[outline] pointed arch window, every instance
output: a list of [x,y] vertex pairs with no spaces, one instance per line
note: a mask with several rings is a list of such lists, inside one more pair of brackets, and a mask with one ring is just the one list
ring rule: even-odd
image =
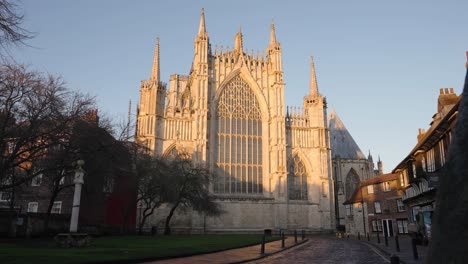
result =
[[288,183],[289,189],[288,191],[290,200],[308,200],[307,185],[307,173],[304,164],[300,158],[296,154],[290,162],[289,166]]
[[225,87],[220,96],[217,107],[216,116],[216,140],[215,144],[216,178],[214,186],[214,191],[218,193],[227,193],[260,194],[263,192],[262,177],[263,172],[262,157],[262,127],[260,107],[255,95],[252,90],[248,85],[241,77],[237,76]]
[[353,168],[351,168],[346,177],[346,181],[345,192],[346,198],[349,199],[353,194],[360,183],[360,181],[359,177],[356,172]]

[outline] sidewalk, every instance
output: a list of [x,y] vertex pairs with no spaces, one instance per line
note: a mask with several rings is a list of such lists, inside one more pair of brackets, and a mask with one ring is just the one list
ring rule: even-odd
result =
[[169,259],[150,262],[144,262],[149,264],[153,263],[162,264],[176,264],[189,263],[193,264],[220,263],[241,263],[254,260],[283,251],[296,245],[299,245],[308,241],[306,238],[303,242],[299,236],[297,244],[294,243],[294,236],[285,238],[285,246],[284,250],[281,246],[281,240],[270,242],[265,244],[265,255],[260,255],[261,245],[258,245],[247,247],[222,251],[214,253],[208,254],[197,255],[189,257],[175,258]]
[[[413,250],[411,241],[411,237],[407,235],[398,236],[399,243],[400,247],[400,252],[397,252],[396,247],[395,237],[388,237],[388,248],[385,244],[385,238],[380,236],[380,244],[379,244],[375,235],[371,237],[370,242],[368,242],[367,237],[361,237],[361,241],[368,243],[376,247],[381,251],[387,254],[389,257],[394,254],[400,258],[400,263],[412,264],[421,263],[425,263],[426,258],[428,249],[428,246],[417,245],[418,259],[419,260],[415,260],[413,254]],[[357,239],[355,236],[353,239]]]

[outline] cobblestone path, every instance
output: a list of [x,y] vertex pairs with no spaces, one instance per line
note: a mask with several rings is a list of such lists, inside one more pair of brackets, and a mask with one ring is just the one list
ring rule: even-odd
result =
[[357,263],[367,264],[390,263],[388,258],[368,244],[359,241],[348,239],[340,239],[329,236],[310,236],[308,242],[304,244],[278,254],[254,261],[248,263],[260,263],[264,264],[269,263],[293,263],[297,264],[302,263],[318,263],[322,264],[331,263]]

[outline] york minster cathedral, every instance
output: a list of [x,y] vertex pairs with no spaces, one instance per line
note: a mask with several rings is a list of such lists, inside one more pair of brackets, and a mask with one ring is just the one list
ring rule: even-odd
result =
[[[160,43],[156,41],[153,64],[150,78],[141,82],[140,97],[137,118],[136,141],[148,147],[155,155],[166,157],[183,155],[192,159],[194,163],[208,166],[215,178],[212,185],[213,194],[226,213],[216,217],[206,217],[195,212],[180,212],[173,220],[174,228],[184,228],[193,232],[204,231],[254,231],[266,228],[281,229],[303,229],[311,231],[334,230],[336,222],[334,186],[332,172],[332,157],[327,117],[326,98],[319,93],[313,59],[310,65],[310,85],[301,107],[286,107],[284,101],[285,84],[282,63],[282,45],[277,41],[274,24],[270,25],[269,43],[264,52],[249,53],[244,50],[242,31],[234,35],[234,49],[212,49],[205,23],[205,16],[202,12],[194,42],[194,57],[189,75],[175,74],[170,76],[168,86],[162,80],[160,74]],[[150,221],[149,225],[158,225],[164,214],[156,213]]]

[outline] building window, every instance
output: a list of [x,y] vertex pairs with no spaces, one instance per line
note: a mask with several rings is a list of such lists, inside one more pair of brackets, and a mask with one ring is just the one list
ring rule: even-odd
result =
[[383,182],[382,185],[383,192],[384,191],[386,192],[391,191],[391,189],[390,182]]
[[444,142],[443,140],[444,139],[440,140],[438,145],[439,145],[440,161],[441,166],[443,166],[444,165],[446,160],[445,159],[445,151]]
[[406,170],[402,170],[404,171],[399,172],[400,181],[400,185],[403,187],[404,187],[406,183],[405,178],[405,174]]
[[399,212],[403,212],[405,211],[405,207],[402,201],[402,199],[398,199],[396,200],[397,202],[397,211]]
[[30,213],[37,213],[38,211],[38,202],[30,202],[29,201],[28,206],[27,212]]
[[427,167],[427,172],[434,172],[435,170],[435,161],[434,152],[434,148],[433,148],[428,151],[427,151],[426,155]]
[[381,214],[382,213],[381,210],[380,202],[374,202],[375,213],[377,214]]
[[368,185],[367,188],[368,194],[373,194],[374,192],[374,190],[373,185]]
[[372,220],[372,228],[373,232],[378,232],[383,230],[382,225],[382,224],[381,220]]
[[53,204],[51,211],[52,214],[60,214],[61,212],[62,202],[60,201],[55,201]]
[[408,171],[409,170],[405,169],[403,171],[402,177],[403,175],[403,179],[402,183],[403,181],[403,186],[406,186],[408,183]]
[[351,168],[346,177],[346,184],[345,189],[346,195],[346,199],[349,199],[354,193],[358,187],[360,183],[360,180],[358,175],[354,169],[352,168]]
[[427,172],[426,163],[426,161],[424,157],[423,156],[421,161],[422,169],[424,172]]
[[299,157],[295,155],[292,161],[289,161],[290,165],[289,166],[288,182],[289,194],[289,199],[294,200],[307,200],[307,175],[305,167],[303,163]]
[[416,165],[414,161],[412,164],[413,179],[414,178],[418,177],[417,176]]
[[31,186],[40,186],[42,182],[43,174],[41,173],[39,174],[33,178],[32,177]]
[[213,187],[215,193],[230,193],[259,194],[263,193],[263,187],[262,122],[262,117],[259,103],[253,91],[241,77],[237,76],[222,91],[218,102],[216,114],[216,129],[215,158],[216,164],[215,173],[216,177]]
[[10,200],[11,194],[10,192],[0,192],[0,201],[4,202],[8,202]]
[[346,215],[348,216],[352,216],[353,214],[353,210],[352,205],[347,205],[345,206],[346,210]]
[[398,233],[401,234],[407,234],[408,232],[408,223],[407,219],[397,219]]

